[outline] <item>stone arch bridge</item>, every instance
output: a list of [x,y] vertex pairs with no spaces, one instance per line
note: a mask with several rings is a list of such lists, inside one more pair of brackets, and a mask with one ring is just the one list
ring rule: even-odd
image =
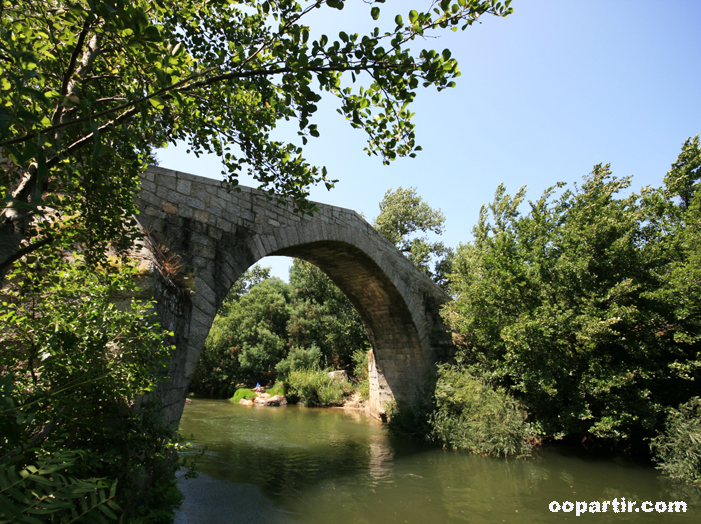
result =
[[311,217],[293,213],[291,205],[282,205],[260,190],[244,187],[239,191],[227,191],[219,181],[152,166],[142,176],[142,190],[137,203],[140,210],[139,221],[157,244],[178,255],[194,282],[194,292],[184,291],[168,279],[163,272],[154,272],[157,283],[150,288],[162,326],[173,333],[175,349],[170,362],[170,380],[159,387],[167,423],[178,424],[189,386],[211,325],[218,309],[232,284],[253,264],[267,255],[284,255],[307,260],[324,271],[348,297],[361,317],[373,348],[374,360],[371,364],[370,412],[377,418],[383,417],[386,402],[395,399],[399,406],[411,404],[422,384],[430,382],[434,375],[434,363],[452,349],[450,337],[439,315],[439,306],[450,298],[372,227],[354,211],[317,203],[320,210]]

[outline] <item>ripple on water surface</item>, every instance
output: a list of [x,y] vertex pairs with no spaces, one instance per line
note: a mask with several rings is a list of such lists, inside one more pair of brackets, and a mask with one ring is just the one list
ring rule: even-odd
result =
[[[200,478],[180,482],[186,499],[175,523],[179,524],[222,523],[370,523],[499,523],[504,522],[545,523],[578,520],[596,523],[651,522],[701,523],[700,491],[662,481],[653,468],[549,453],[532,460],[500,460],[447,451],[389,436],[385,427],[360,413],[333,409],[308,409],[296,406],[280,408],[246,407],[223,401],[197,400],[186,407],[180,429],[183,436],[195,435],[193,450],[206,450],[199,462]],[[622,497],[636,502],[682,500],[688,503],[687,513],[612,513],[610,506],[607,513],[551,513],[548,508],[550,501],[604,501]]]

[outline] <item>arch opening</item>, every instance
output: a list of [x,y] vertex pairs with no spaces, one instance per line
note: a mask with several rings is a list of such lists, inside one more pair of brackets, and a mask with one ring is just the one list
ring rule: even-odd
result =
[[356,247],[337,241],[320,241],[300,245],[280,250],[270,254],[296,257],[308,261],[326,273],[348,298],[360,316],[372,347],[375,361],[371,365],[370,409],[374,416],[383,416],[387,402],[410,403],[416,391],[416,383],[412,379],[418,371],[426,371],[431,363],[426,361],[418,331],[404,298],[389,278],[369,256]]

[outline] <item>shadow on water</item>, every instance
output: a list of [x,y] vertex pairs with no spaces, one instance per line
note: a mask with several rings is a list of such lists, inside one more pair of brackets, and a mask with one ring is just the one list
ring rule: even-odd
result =
[[547,451],[532,460],[501,460],[440,449],[389,436],[385,427],[357,412],[324,409],[243,407],[223,401],[199,401],[187,406],[181,427],[182,435],[196,434],[195,448],[207,447],[198,467],[204,476],[181,483],[186,500],[176,522],[182,524],[214,522],[305,523],[422,523],[562,522],[574,519],[576,513],[550,512],[548,506],[551,501],[610,501],[623,498],[637,502],[686,500],[688,513],[612,513],[583,513],[580,519],[595,522],[656,522],[695,523],[701,521],[699,490],[659,480],[658,472],[648,466],[610,461],[588,460],[565,453]]

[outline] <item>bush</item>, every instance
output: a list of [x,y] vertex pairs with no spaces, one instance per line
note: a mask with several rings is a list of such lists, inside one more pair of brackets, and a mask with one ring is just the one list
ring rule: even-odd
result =
[[318,367],[322,357],[322,353],[318,346],[312,343],[308,348],[302,347],[297,347],[290,350],[286,358],[282,360],[276,365],[275,369],[279,376],[284,382],[289,376],[292,371],[301,369],[310,370]]
[[[173,513],[178,501],[173,497],[163,505],[148,494],[153,486],[175,485],[177,433],[163,423],[160,403],[148,394],[164,379],[169,347],[165,342],[165,333],[155,324],[151,304],[131,299],[138,292],[132,279],[134,273],[128,264],[110,264],[96,270],[79,257],[65,261],[55,246],[22,261],[7,279],[0,316],[0,458],[13,460],[6,471],[11,479],[10,467],[22,471],[41,463],[62,464],[60,473],[51,474],[51,483],[63,483],[59,475],[88,482],[92,479],[104,479],[104,486],[117,485],[114,501],[125,511],[119,516],[125,524],[138,516],[147,516],[157,509],[160,514]],[[61,504],[61,512],[85,511],[80,497],[70,497],[72,506]],[[25,491],[40,492],[28,483]],[[97,490],[89,496],[102,500]],[[52,493],[53,500],[61,500],[61,494]],[[57,515],[53,521],[64,521],[63,515]],[[72,455],[76,460],[61,459]]]
[[670,409],[666,424],[665,433],[652,440],[651,446],[659,465],[656,467],[672,478],[701,486],[701,398],[695,396],[677,409]]
[[351,357],[354,365],[353,368],[353,374],[357,382],[357,389],[360,396],[363,400],[369,400],[369,375],[368,368],[369,362],[368,351],[364,349],[359,349],[354,351]]
[[351,389],[350,385],[347,381],[340,382],[329,377],[327,371],[318,371],[303,369],[292,371],[288,379],[288,394],[291,399],[298,399],[304,406],[318,406],[320,407],[340,404],[346,394],[350,393]]
[[439,367],[435,393],[436,409],[428,420],[432,427],[431,438],[446,447],[468,450],[474,453],[493,456],[520,456],[529,455],[537,435],[535,428],[526,421],[527,415],[514,399],[501,389],[494,389],[482,380],[473,376],[456,366],[443,365]]
[[273,387],[266,390],[266,393],[270,394],[272,396],[281,395],[285,395],[285,391],[284,386],[282,383],[278,382]]
[[234,395],[230,400],[236,403],[243,399],[248,400],[252,400],[256,398],[257,394],[253,390],[245,388],[237,389]]

